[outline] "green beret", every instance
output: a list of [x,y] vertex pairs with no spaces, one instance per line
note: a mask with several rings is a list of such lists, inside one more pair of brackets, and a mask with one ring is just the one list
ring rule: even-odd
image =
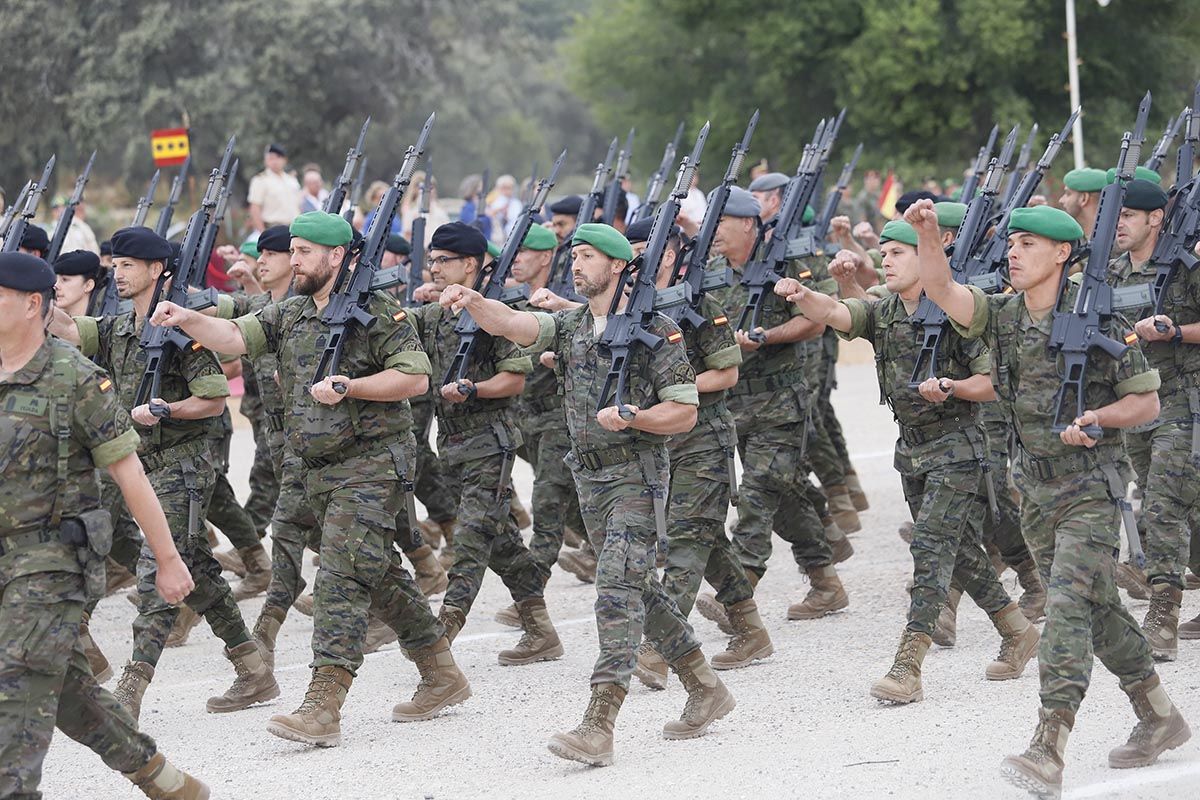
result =
[[486,245],[486,253],[494,259],[499,257],[503,249],[496,242],[488,241]]
[[943,201],[934,204],[934,209],[936,213],[939,227],[958,228],[961,224],[967,209],[967,205],[959,202]]
[[247,240],[240,246],[239,251],[241,254],[250,256],[257,258],[260,254],[257,242],[256,240]]
[[801,223],[805,225],[811,224],[815,218],[815,211],[812,205],[806,205],[805,209],[802,215]]
[[1065,211],[1046,205],[1017,208],[1011,212],[1008,225],[1008,232],[1023,231],[1042,236],[1055,241],[1066,242],[1073,242],[1083,238],[1085,234],[1078,222]]
[[[1143,166],[1138,166],[1135,168],[1134,179],[1144,180],[1157,184],[1161,183],[1161,176],[1155,171]],[[1106,183],[1113,183],[1116,179],[1116,167],[1109,169],[1106,174]]]
[[1080,168],[1068,171],[1064,177],[1064,183],[1067,188],[1079,192],[1099,192],[1109,181],[1105,171],[1093,168]]
[[531,226],[522,243],[522,248],[538,251],[554,250],[557,246],[557,238],[553,232],[543,226],[535,224]]
[[885,224],[880,235],[880,242],[895,241],[917,247],[918,239],[915,229],[908,223],[902,220],[891,220]]
[[1147,180],[1135,179],[1127,183],[1125,196],[1123,204],[1126,208],[1149,211],[1165,208],[1168,201],[1168,195],[1159,184]]
[[633,257],[632,248],[628,240],[621,233],[611,226],[603,223],[585,223],[577,227],[572,239],[572,246],[583,244],[589,244],[612,258],[627,261],[631,261]]
[[353,229],[349,222],[340,216],[322,211],[311,211],[300,215],[293,220],[289,227],[290,234],[327,247],[344,246],[351,242],[353,237]]

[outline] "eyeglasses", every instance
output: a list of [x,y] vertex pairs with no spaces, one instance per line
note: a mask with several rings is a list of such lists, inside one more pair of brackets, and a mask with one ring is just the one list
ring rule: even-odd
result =
[[427,260],[427,264],[432,267],[433,266],[441,267],[446,264],[465,259],[464,256],[449,257],[443,256],[442,257],[432,258]]

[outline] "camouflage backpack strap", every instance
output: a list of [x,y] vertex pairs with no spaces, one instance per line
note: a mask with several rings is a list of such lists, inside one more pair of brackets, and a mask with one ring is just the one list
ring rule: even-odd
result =
[[57,443],[56,472],[56,490],[51,513],[51,528],[59,528],[63,514],[63,493],[60,489],[65,486],[68,478],[70,435],[77,370],[70,350],[56,344],[54,348],[50,389],[51,399],[50,412],[50,425]]
[[867,305],[867,313],[875,315],[875,364],[880,392],[880,404],[892,406],[886,390],[886,378],[885,365],[890,362],[892,354],[890,339],[891,318],[894,313],[894,304],[899,301],[898,295],[893,294],[876,303]]
[[1011,403],[1016,393],[1016,369],[1020,345],[1019,322],[1021,311],[1021,302],[1014,300],[993,308],[988,324],[990,330],[989,343],[991,347],[991,376],[993,385],[998,397],[1006,403]]

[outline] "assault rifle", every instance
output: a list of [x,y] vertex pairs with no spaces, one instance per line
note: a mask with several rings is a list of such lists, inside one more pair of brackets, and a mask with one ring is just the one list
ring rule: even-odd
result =
[[422,284],[425,258],[425,234],[430,203],[432,172],[431,162],[427,162],[425,178],[420,188],[418,201],[419,215],[413,222],[411,231],[412,237],[405,306],[412,307],[421,305],[415,298],[416,289]]
[[[1062,384],[1056,396],[1052,420],[1052,432],[1062,432],[1085,412],[1088,358],[1095,349],[1114,359],[1122,357],[1129,346],[1110,338],[1103,332],[1113,310],[1113,290],[1107,281],[1109,259],[1126,190],[1126,183],[1133,178],[1135,166],[1139,163],[1151,101],[1151,93],[1147,92],[1141,102],[1133,133],[1126,132],[1122,139],[1116,180],[1101,190],[1095,224],[1087,257],[1073,307],[1068,310],[1060,307],[1068,289],[1068,270],[1064,268],[1054,313],[1049,344],[1050,353],[1062,358]],[[1093,425],[1083,427],[1082,432],[1095,440],[1103,436],[1103,428]]]
[[1009,174],[1000,203],[1001,208],[1008,208],[1027,172],[1034,142],[1039,131],[1038,123],[1034,123],[1025,142],[1020,149],[1015,165]]
[[161,171],[156,169],[150,180],[146,194],[140,197],[137,203],[134,217],[131,223],[131,227],[144,227],[149,211],[153,204],[154,195],[161,177]]
[[[1193,178],[1177,194],[1170,218],[1159,236],[1149,262],[1157,266],[1152,291],[1152,296],[1155,316],[1162,314],[1168,288],[1173,281],[1180,267],[1193,271],[1199,262],[1192,249],[1200,238],[1200,180]],[[1166,324],[1156,321],[1155,326],[1162,332],[1167,332]]]
[[1193,173],[1197,146],[1200,145],[1200,82],[1195,86],[1192,106],[1187,110],[1187,118],[1184,130],[1184,137],[1176,156],[1176,175],[1175,184],[1172,190],[1172,195],[1177,194]]
[[30,185],[25,195],[23,203],[15,214],[5,233],[5,238],[1,252],[17,252],[25,232],[36,214],[40,198],[48,186],[56,161],[56,156],[52,155],[46,164],[44,168],[39,181]]
[[77,178],[74,189],[63,210],[56,225],[45,259],[51,266],[61,252],[67,234],[72,223],[76,208],[82,200],[84,188],[89,178],[96,154],[94,150],[84,169]]
[[[665,339],[650,331],[657,294],[657,275],[682,203],[687,196],[711,126],[706,122],[699,133],[691,153],[680,164],[675,185],[668,199],[657,209],[644,252],[627,265],[620,278],[608,312],[608,321],[598,343],[599,350],[611,357],[610,367],[599,395],[598,411],[615,404],[623,419],[630,420],[635,415],[625,404],[630,351],[636,343],[656,353],[666,343]],[[627,301],[623,290],[634,269],[636,273]],[[624,310],[617,311],[624,300]]]
[[[539,214],[549,192],[555,183],[566,154],[565,149],[556,160],[548,176],[539,182],[534,195],[530,202],[522,211],[510,233],[500,254],[487,274],[480,273],[476,288],[487,299],[511,302],[514,296],[506,296],[505,285],[526,236],[533,224],[533,217]],[[464,310],[460,314],[454,329],[459,338],[458,346],[443,379],[442,386],[456,381],[462,387],[471,360],[478,334],[479,327],[469,312]]]
[[[1017,131],[1014,126],[1007,137],[999,157],[991,160],[979,194],[970,201],[956,236],[949,259],[951,274],[956,283],[966,283],[972,254],[991,224],[993,213],[1001,183],[1013,156]],[[916,387],[929,378],[936,377],[940,359],[940,347],[947,327],[947,314],[923,293],[911,320],[922,327],[922,345],[915,362],[908,386]]]
[[26,199],[30,191],[34,184],[32,180],[27,180],[13,201],[6,209],[2,218],[0,218],[0,239],[5,239],[18,209],[23,208]]
[[961,189],[961,202],[968,203],[974,196],[985,171],[989,164],[999,131],[998,125],[994,125],[989,134],[986,144],[980,148]]
[[601,222],[611,225],[615,217],[618,200],[624,191],[621,185],[623,179],[628,176],[628,169],[632,153],[632,148],[636,129],[630,128],[624,147],[620,150],[610,183],[605,190],[603,198]]
[[735,144],[722,181],[713,192],[696,236],[679,255],[683,269],[674,272],[668,287],[657,292],[655,310],[666,315],[681,326],[687,325],[697,331],[712,321],[699,312],[704,292],[730,285],[732,280],[727,269],[725,273],[709,272],[707,266],[710,251],[720,219],[723,214],[732,187],[737,181],[759,119],[757,109],[750,119],[741,140]]
[[[163,271],[157,281],[149,308],[152,313],[162,299],[187,308],[198,309],[216,304],[216,290],[210,288],[206,292],[191,294],[188,288],[195,283],[195,275],[206,270],[208,255],[202,252],[206,229],[218,204],[223,187],[230,175],[235,138],[231,136],[219,167],[212,170],[200,208],[192,214],[185,230],[178,260],[165,259]],[[165,404],[151,402],[159,397],[162,373],[176,354],[195,347],[193,341],[177,328],[154,325],[147,319],[143,325],[139,346],[146,357],[145,366],[135,397],[134,406],[150,403],[151,414],[164,418],[170,411]],[[168,279],[171,285],[169,290],[164,289]]]
[[197,257],[200,261],[201,269],[194,270],[191,277],[194,286],[202,288],[207,265],[226,212],[234,178],[236,177],[240,163],[240,159],[234,159],[231,168],[226,174],[219,192],[217,201],[210,218],[206,223]]
[[1179,133],[1181,126],[1190,112],[1185,108],[1169,122],[1144,166],[1157,172],[1165,159],[1170,146]]
[[482,232],[484,231],[483,219],[487,216],[487,197],[489,189],[488,187],[490,180],[490,170],[486,165],[481,175],[481,188],[476,201],[475,213],[475,217],[472,222],[475,227]]
[[173,217],[174,210],[180,199],[182,190],[190,165],[190,154],[185,160],[172,182],[167,202],[160,213],[155,229],[155,234],[167,239]]
[[812,225],[801,227],[795,236],[790,239],[788,249],[788,258],[801,258],[815,255],[822,256],[831,221],[836,214],[844,191],[848,185],[861,154],[863,146],[860,142],[856,148],[850,161],[845,163],[835,188],[831,190],[821,211],[816,217]]
[[[604,160],[596,165],[592,186],[588,193],[583,196],[580,210],[577,215],[575,226],[576,230],[582,224],[592,222],[597,208],[603,199],[605,183],[612,170],[614,157],[617,151],[618,140],[614,138],[610,144]],[[547,287],[551,292],[574,302],[583,302],[584,298],[575,293],[571,269],[571,241],[569,237],[556,251]]]
[[673,140],[669,141],[665,147],[663,156],[658,167],[654,172],[648,182],[644,200],[636,210],[634,216],[635,221],[651,217],[660,200],[662,192],[665,187],[666,176],[674,162],[684,130],[684,122],[680,121]]
[[[374,287],[372,283],[385,251],[393,220],[403,195],[411,181],[417,165],[424,152],[435,117],[432,113],[425,122],[415,144],[408,147],[400,170],[380,201],[365,236],[357,247],[347,247],[327,305],[321,319],[329,328],[328,338],[318,361],[312,383],[316,384],[329,375],[336,375],[348,326],[357,325],[367,331],[374,325],[376,318],[366,310]],[[341,394],[346,391],[346,384],[337,380],[332,387]],[[357,265],[350,269],[357,257]]]
[[334,214],[340,214],[343,206],[350,195],[357,171],[362,160],[365,137],[372,118],[368,116],[363,124],[355,145],[348,151],[342,171],[335,181],[333,187],[328,196],[323,210],[327,213]]
[[350,194],[350,202],[343,214],[343,218],[349,222],[353,223],[354,217],[360,203],[365,184],[366,172],[368,161],[368,157],[364,154],[359,163],[359,169]]

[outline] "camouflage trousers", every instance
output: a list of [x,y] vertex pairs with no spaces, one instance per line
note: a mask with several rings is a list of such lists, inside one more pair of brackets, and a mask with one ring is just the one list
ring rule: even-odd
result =
[[[248,641],[250,637],[238,607],[214,557],[202,526],[197,531],[189,532],[189,483],[197,494],[200,504],[198,519],[204,519],[214,486],[215,473],[206,453],[172,459],[147,474],[162,507],[177,550],[192,576],[195,586],[184,602],[198,615],[204,617],[215,635],[231,648]],[[179,609],[166,603],[156,592],[157,564],[148,546],[143,545],[137,566],[138,614],[133,624],[134,644],[132,659],[154,665],[158,662]]]
[[[302,576],[304,548],[308,547],[314,550],[320,549],[321,527],[308,501],[305,483],[303,463],[296,456],[284,455],[279,466],[280,481],[276,504],[271,521],[271,541],[272,571],[264,608],[276,608],[286,615],[307,584]],[[278,447],[284,447],[281,436]]]
[[597,555],[595,610],[600,652],[591,677],[591,685],[614,683],[628,689],[636,658],[635,650],[644,638],[670,663],[675,663],[700,647],[700,643],[675,602],[667,595],[654,570],[657,541],[652,484],[667,488],[670,472],[664,447],[651,450],[652,467],[635,461],[592,470],[584,468],[572,454],[566,460],[574,476],[587,535]]
[[457,481],[452,479],[443,462],[430,446],[426,428],[434,412],[433,402],[411,402],[414,425],[413,429],[416,439],[416,465],[415,494],[427,511],[429,518],[438,523],[448,522],[457,516],[458,494]]
[[989,512],[978,466],[970,461],[942,465],[921,474],[901,476],[904,494],[914,520],[910,550],[913,560],[913,579],[907,625],[908,630],[932,635],[952,581],[990,616],[1012,602],[1002,586],[982,545],[982,531]]
[[129,773],[143,767],[156,752],[154,740],[139,731],[136,723],[108,691],[96,684],[78,638],[84,606],[83,578],[80,573],[61,571],[33,571],[42,567],[30,563],[48,548],[65,551],[58,555],[74,560],[74,552],[54,542],[11,552],[0,558],[0,797],[33,800],[42,797],[38,790],[44,760],[55,727],[98,754],[108,767]]
[[403,513],[405,501],[401,476],[407,475],[414,460],[415,443],[410,436],[407,442],[398,441],[367,454],[353,456],[340,463],[309,470],[305,476],[305,492],[319,526],[321,559],[314,586],[313,668],[329,665],[338,666],[355,673],[363,661],[362,646],[368,623],[368,610],[394,630],[406,651],[428,647],[444,636],[444,628],[437,622],[424,595],[402,565],[399,552],[395,548],[397,514]]
[[1106,479],[1097,466],[1045,480],[1023,475],[1019,459],[1013,468],[1014,480],[1022,495],[1022,530],[1048,591],[1045,625],[1039,649],[1042,706],[1078,710],[1090,681],[1094,655],[1126,686],[1149,677],[1154,671],[1150,649],[1139,626],[1121,602],[1114,579],[1121,516]]
[[[136,576],[138,562],[143,544],[143,538],[139,528],[128,511],[118,488],[105,471],[100,471],[101,479],[101,501],[103,507],[109,509],[113,526],[113,540],[109,557]],[[90,597],[85,603],[85,612],[89,614],[93,613],[101,597]]]
[[543,597],[544,579],[522,539],[511,511],[511,488],[500,489],[502,457],[499,453],[454,464],[462,484],[454,536],[455,561],[447,573],[449,582],[443,604],[455,607],[468,614],[479,591],[485,574],[489,568],[500,577],[515,601]]
[[991,478],[995,492],[998,514],[994,520],[989,514],[983,530],[983,540],[997,549],[1004,563],[1010,567],[1014,567],[1024,562],[1031,556],[1021,531],[1020,510],[1009,485],[1008,423],[996,424],[987,423],[983,425],[986,431],[986,449]]
[[228,538],[235,549],[242,549],[258,544],[260,537],[259,531],[264,529],[256,529],[253,520],[249,514],[240,504],[227,478],[231,448],[232,428],[219,440],[213,440],[213,462],[215,473],[213,491],[206,516],[207,521],[217,528]]
[[537,415],[522,416],[521,427],[526,456],[535,470],[531,502],[533,530],[528,549],[544,581],[548,581],[564,541],[563,531],[566,526],[580,533],[584,530],[575,485],[563,461],[571,446],[563,417],[563,409],[559,408]]
[[1190,419],[1163,422],[1152,430],[1144,432],[1126,432],[1126,443],[1143,495],[1139,532],[1146,558],[1145,571],[1151,583],[1167,583],[1179,589],[1184,589],[1183,574],[1188,564],[1200,561],[1200,554],[1191,545],[1200,528],[1196,523],[1200,512],[1200,470],[1192,455],[1193,424]]
[[[807,455],[811,463],[813,471],[823,487],[842,485],[846,484],[846,472],[848,465],[848,456],[839,450],[829,423],[838,424],[827,398],[817,403],[811,410]],[[840,425],[836,434],[841,437]],[[844,438],[841,442],[844,449]]]
[[268,419],[265,415],[251,419],[255,445],[254,459],[249,476],[250,493],[244,509],[250,517],[254,529],[261,534],[270,525],[280,488],[280,476],[276,469],[270,443],[271,438]]

